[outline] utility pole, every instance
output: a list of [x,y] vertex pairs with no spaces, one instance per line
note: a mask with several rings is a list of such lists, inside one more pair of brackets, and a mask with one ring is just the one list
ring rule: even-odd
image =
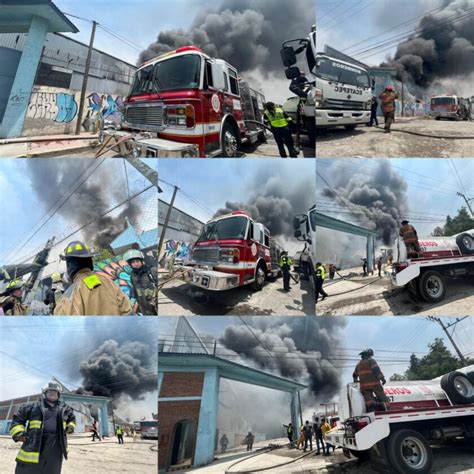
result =
[[158,188],[158,192],[162,193],[162,191],[158,184],[158,172],[151,167],[139,158],[129,157],[124,159],[131,165],[139,172],[152,184]]
[[453,322],[445,326],[441,319],[436,317],[430,316],[428,316],[427,319],[433,322],[438,322],[449,339],[458,355],[459,358],[463,364],[467,365],[467,362],[463,355],[451,336],[448,331],[448,328],[455,325],[468,317],[469,316],[466,316],[460,319],[458,318]]
[[170,202],[163,227],[161,233],[158,246],[158,259],[160,254],[166,232],[173,207],[176,195],[179,188],[175,185],[171,201]]
[[405,75],[403,70],[402,74],[401,89],[401,100],[402,106],[401,104],[402,110],[402,117],[406,116],[405,115],[404,98],[404,81]]
[[97,21],[92,21],[92,30],[86,62],[84,75],[83,79],[80,99],[80,103],[77,118],[76,131],[76,135],[79,135],[81,132],[83,112],[84,108],[86,91],[87,91],[88,76],[89,76],[91,60],[96,30],[97,25]]
[[457,195],[463,198],[466,203],[467,206],[470,212],[471,216],[473,216],[474,218],[474,214],[470,205],[470,201],[474,200],[472,198],[468,199],[463,193],[457,192]]

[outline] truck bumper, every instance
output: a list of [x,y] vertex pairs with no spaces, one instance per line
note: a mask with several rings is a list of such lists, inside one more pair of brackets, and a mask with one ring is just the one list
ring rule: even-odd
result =
[[[99,141],[103,143],[110,139],[109,144],[117,143],[115,149],[121,156],[148,157],[171,158],[184,158],[199,157],[199,145],[176,142],[159,138],[152,138],[143,134],[135,133],[134,134],[124,131],[108,130],[104,130],[100,132]],[[130,138],[125,141],[128,136]]]
[[236,274],[232,274],[211,270],[207,270],[188,267],[189,270],[183,275],[183,280],[192,285],[205,289],[213,291],[223,291],[240,286],[240,276]]
[[344,110],[316,109],[315,115],[316,117],[316,127],[329,127],[333,126],[356,125],[369,123],[370,119],[370,111],[362,110]]

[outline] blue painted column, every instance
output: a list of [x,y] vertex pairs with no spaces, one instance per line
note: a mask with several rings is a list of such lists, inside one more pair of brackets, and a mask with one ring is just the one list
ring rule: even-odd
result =
[[374,239],[372,235],[367,236],[367,257],[368,269],[368,273],[373,271],[373,252],[374,248],[373,243],[373,239]]
[[99,404],[99,418],[101,429],[101,434],[104,436],[109,436],[109,427],[107,409],[107,404],[105,401]]
[[20,137],[21,135],[29,101],[37,70],[40,60],[49,24],[45,19],[33,16],[25,44],[16,74],[0,129],[0,138],[5,138]]
[[194,459],[194,466],[200,466],[205,465],[212,461],[214,456],[214,452],[217,424],[218,401],[220,377],[217,368],[210,368],[205,370],[205,374],[200,409],[197,437]]
[[300,413],[300,404],[298,396],[298,391],[294,390],[291,395],[291,421],[293,426],[294,432],[293,430],[294,437],[293,435],[293,440],[297,440],[299,435],[301,426]]

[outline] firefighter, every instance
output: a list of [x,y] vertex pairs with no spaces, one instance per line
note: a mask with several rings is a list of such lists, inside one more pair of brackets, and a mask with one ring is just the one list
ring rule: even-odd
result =
[[5,315],[10,316],[22,316],[27,315],[28,307],[22,303],[23,290],[24,286],[24,282],[19,279],[13,280],[8,283],[4,292],[1,296],[5,296],[1,304]]
[[292,259],[288,256],[288,252],[284,251],[282,252],[281,253],[280,258],[279,265],[282,270],[283,278],[283,290],[285,291],[289,291],[291,290],[290,283],[290,274],[291,266],[293,263]]
[[61,258],[66,261],[67,271],[71,284],[65,292],[55,308],[54,315],[129,315],[133,313],[130,301],[117,285],[108,278],[93,272],[93,254],[86,243],[78,241],[74,241],[67,246]]
[[329,274],[330,281],[331,280],[333,280],[335,275],[336,270],[336,266],[335,265],[331,263],[328,268]]
[[43,390],[41,400],[22,405],[14,415],[10,430],[10,434],[15,442],[21,441],[22,445],[16,458],[17,464],[15,474],[61,474],[63,458],[67,460],[67,435],[73,433],[76,425],[76,419],[72,408],[60,400],[62,389],[61,385],[55,381],[51,381]]
[[403,239],[407,248],[407,252],[415,253],[419,254],[421,250],[419,245],[417,233],[416,229],[410,224],[408,220],[403,220],[401,223],[402,227],[400,228],[400,232],[399,234]]
[[119,425],[117,425],[115,431],[116,437],[117,435],[118,443],[120,444],[124,444],[123,435],[123,430],[121,426]]
[[381,100],[382,104],[381,106],[384,117],[385,124],[384,129],[385,133],[390,133],[390,129],[391,125],[395,120],[395,114],[396,106],[395,101],[399,98],[398,94],[394,91],[392,86],[388,85],[385,89],[379,96],[380,101]]
[[140,250],[130,249],[124,254],[124,258],[132,269],[131,278],[131,298],[136,298],[136,307],[134,308],[137,313],[144,315],[157,315],[158,310],[157,305],[157,277],[154,276],[151,269],[144,263],[144,255]]
[[315,284],[316,302],[317,304],[319,297],[319,295],[322,295],[322,301],[329,295],[324,291],[323,286],[325,279],[326,272],[324,267],[321,262],[317,262],[315,269]]
[[247,451],[252,451],[253,447],[253,444],[255,437],[251,431],[249,431],[245,438],[245,442],[247,446]]
[[229,443],[228,437],[227,437],[225,433],[224,433],[221,438],[220,440],[221,450],[221,454],[224,454],[226,451],[227,447]]
[[373,96],[371,102],[371,114],[370,121],[368,125],[370,127],[375,123],[377,127],[379,124],[377,117],[378,102],[376,96]]
[[389,399],[385,394],[382,385],[385,385],[386,380],[377,363],[372,357],[374,353],[372,349],[367,349],[360,352],[361,360],[357,365],[353,373],[353,383],[360,382],[360,390],[363,396],[367,406],[367,411],[371,412],[375,411],[375,406],[377,401],[384,404],[384,409],[387,410],[389,406]]
[[54,272],[51,277],[52,283],[51,288],[47,290],[45,298],[44,303],[50,307],[50,314],[54,314],[55,307],[61,298],[65,290],[61,275],[59,272]]
[[290,157],[297,157],[298,153],[295,149],[292,134],[290,128],[290,123],[292,123],[292,119],[285,113],[281,107],[277,107],[273,102],[267,102],[265,106],[264,115],[271,128],[273,134],[277,143],[279,151],[281,157],[286,158],[287,156],[285,146],[286,145],[289,151]]

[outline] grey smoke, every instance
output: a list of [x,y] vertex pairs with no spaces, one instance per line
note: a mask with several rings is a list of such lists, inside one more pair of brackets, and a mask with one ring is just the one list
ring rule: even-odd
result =
[[355,172],[342,162],[334,165],[331,171],[331,178],[332,188],[325,187],[322,191],[322,195],[332,199],[341,206],[341,210],[350,211],[356,220],[357,224],[374,231],[377,239],[387,245],[391,244],[398,233],[401,220],[405,217],[408,211],[407,184],[403,177],[392,168],[389,160],[375,160],[376,165],[368,171]]
[[292,379],[308,385],[310,390],[309,398],[313,400],[326,401],[336,394],[340,388],[339,371],[331,358],[335,347],[340,347],[340,330],[347,324],[340,318],[252,318],[252,334],[244,324],[235,324],[227,326],[220,341],[226,348],[241,356],[243,360],[248,362],[260,369],[272,371],[283,377]]
[[181,46],[193,44],[203,49],[207,54],[224,59],[236,67],[242,72],[254,70],[261,67],[267,72],[278,71],[283,75],[283,67],[281,63],[279,52],[282,42],[288,39],[305,37],[315,20],[315,5],[313,0],[295,0],[291,2],[280,2],[276,8],[274,0],[223,0],[216,8],[201,7],[188,30],[178,29],[159,32],[156,41],[140,54],[138,64]]
[[[102,248],[108,245],[122,232],[126,229],[126,218],[132,219],[138,216],[140,211],[139,207],[132,202],[122,206],[119,214],[112,217],[110,215],[102,216],[116,202],[124,197],[123,188],[114,175],[115,166],[122,163],[113,163],[109,161],[105,166],[101,165],[77,190],[67,202],[58,212],[68,223],[81,226],[94,221],[83,230],[87,242],[97,248]],[[59,203],[63,198],[71,192],[73,185],[79,177],[88,170],[94,160],[77,159],[27,160],[27,170],[31,180],[31,187],[40,201],[48,210]]]
[[279,174],[273,169],[261,170],[252,182],[248,182],[247,186],[242,189],[243,194],[250,196],[245,202],[235,202],[227,201],[224,207],[217,210],[214,217],[238,210],[245,210],[251,214],[252,218],[265,225],[273,236],[278,236],[294,238],[293,229],[293,219],[294,215],[307,212],[314,203],[315,195],[315,179],[313,173],[302,174],[300,169],[295,168],[294,174],[289,174],[287,169],[282,168]]
[[98,396],[106,396],[115,399],[123,395],[127,395],[133,399],[140,399],[147,393],[157,389],[157,377],[154,369],[154,362],[156,358],[156,350],[152,350],[150,346],[138,341],[130,341],[120,344],[116,340],[111,339],[102,343],[100,347],[93,351],[87,359],[80,364],[79,370],[83,378],[83,389]]
[[[437,79],[453,76],[467,76],[474,71],[474,36],[473,5],[471,0],[447,0],[442,4],[443,8],[437,12],[425,15],[420,21],[418,27],[422,29],[418,37],[412,37],[398,45],[395,55],[382,65],[388,65],[397,69],[399,79],[403,79],[425,88],[430,85]],[[468,15],[470,10],[471,14],[458,21],[452,21],[460,15]]]

